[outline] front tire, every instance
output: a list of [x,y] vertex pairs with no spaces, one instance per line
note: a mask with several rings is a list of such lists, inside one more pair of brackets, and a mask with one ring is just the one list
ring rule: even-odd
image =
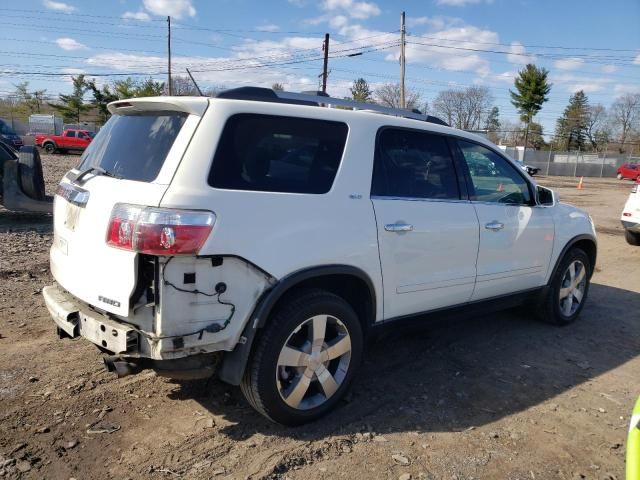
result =
[[56,152],[56,148],[55,144],[51,143],[47,143],[44,145],[44,149],[47,154],[53,154]]
[[578,248],[572,248],[564,256],[548,286],[546,293],[538,309],[538,316],[544,322],[556,325],[567,325],[575,321],[579,315],[587,298],[592,268],[588,255],[582,250]]
[[313,289],[291,298],[272,315],[254,350],[241,384],[242,392],[249,403],[260,413],[275,422],[290,426],[299,425],[316,420],[333,409],[348,389],[361,360],[363,348],[363,337],[361,324],[352,307],[343,298],[323,290]]
[[640,246],[640,233],[630,232],[632,231],[626,230],[625,231],[625,238],[628,244],[632,245],[633,246]]

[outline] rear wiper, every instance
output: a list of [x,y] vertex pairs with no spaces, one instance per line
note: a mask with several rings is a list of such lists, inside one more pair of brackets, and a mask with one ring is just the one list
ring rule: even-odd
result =
[[71,179],[73,183],[80,185],[84,183],[83,179],[89,174],[92,173],[95,175],[100,175],[109,177],[114,178],[121,178],[99,166],[92,166],[80,172],[75,178]]

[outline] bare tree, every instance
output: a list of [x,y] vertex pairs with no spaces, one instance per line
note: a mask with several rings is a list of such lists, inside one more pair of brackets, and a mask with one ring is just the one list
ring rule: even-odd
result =
[[627,93],[616,99],[610,108],[610,112],[614,127],[619,133],[620,153],[624,152],[624,145],[630,132],[638,126],[637,124],[640,119],[640,94],[636,93]]
[[174,96],[200,96],[195,86],[190,78],[186,76],[172,76],[172,91]]
[[610,126],[608,121],[607,112],[604,106],[599,104],[588,107],[585,128],[585,133],[594,151],[597,151],[603,142],[607,143],[610,136]]
[[440,92],[436,97],[433,103],[434,112],[444,118],[448,123],[456,128],[468,130],[477,130],[481,128],[484,123],[493,101],[493,98],[487,87],[481,86],[473,86],[463,89],[451,89]]
[[[400,83],[388,83],[380,86],[374,92],[374,96],[377,102],[381,105],[393,108],[401,108],[400,99]],[[406,104],[406,108],[410,110],[415,109],[419,109],[426,111],[427,103],[422,101],[421,96],[417,91],[410,89],[406,89],[405,96]]]

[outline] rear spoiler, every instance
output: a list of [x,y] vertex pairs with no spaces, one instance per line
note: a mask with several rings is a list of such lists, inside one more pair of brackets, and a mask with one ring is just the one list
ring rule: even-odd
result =
[[182,112],[198,116],[202,116],[208,107],[209,102],[206,97],[146,97],[123,100],[119,100],[108,104],[108,109],[111,114],[125,115],[129,113],[160,111],[171,111]]

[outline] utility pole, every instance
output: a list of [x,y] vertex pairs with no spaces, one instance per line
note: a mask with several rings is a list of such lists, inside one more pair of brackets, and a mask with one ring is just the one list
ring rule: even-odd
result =
[[326,33],[323,45],[324,58],[322,78],[322,93],[326,93],[327,82],[328,72],[328,66],[329,44],[329,33]]
[[405,13],[406,12],[402,11],[401,16],[401,27],[400,32],[401,32],[400,55],[400,108],[406,108],[405,93],[405,36],[406,32],[405,23]]
[[171,23],[170,16],[167,16],[168,32],[168,39],[167,37],[168,43],[168,93],[170,97],[173,93],[172,85],[171,62]]

